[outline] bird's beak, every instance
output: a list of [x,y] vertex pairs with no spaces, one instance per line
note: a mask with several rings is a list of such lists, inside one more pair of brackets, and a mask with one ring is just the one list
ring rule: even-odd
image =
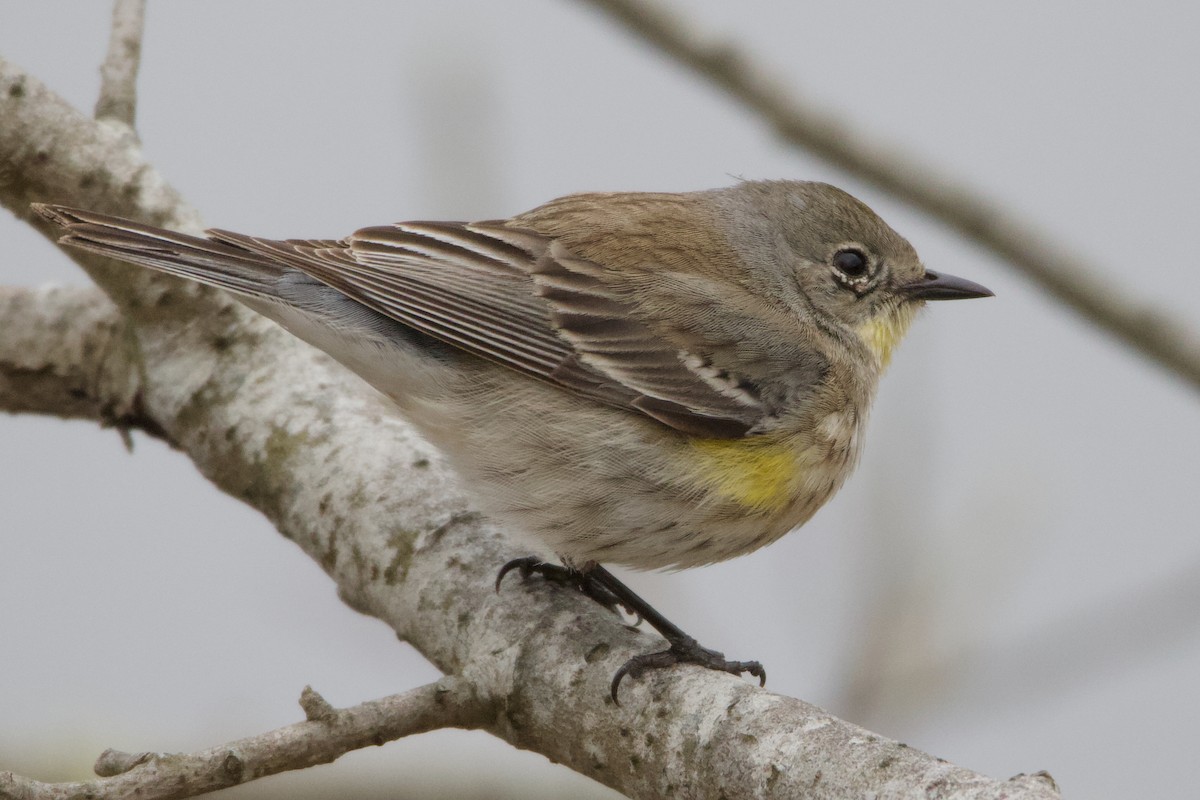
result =
[[981,285],[963,278],[927,270],[922,279],[898,287],[900,291],[909,298],[930,301],[977,298],[993,296],[993,292]]

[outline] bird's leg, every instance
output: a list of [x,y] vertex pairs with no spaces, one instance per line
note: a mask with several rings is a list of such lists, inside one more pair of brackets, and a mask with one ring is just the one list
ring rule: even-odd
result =
[[686,634],[605,569],[597,565],[590,569],[587,575],[619,601],[622,606],[637,614],[666,639],[670,646],[667,650],[635,656],[618,669],[611,682],[610,691],[614,702],[619,705],[618,692],[620,683],[626,675],[636,679],[647,671],[688,663],[737,675],[747,673],[759,678],[760,686],[765,685],[766,673],[759,661],[727,661],[722,653],[702,647],[694,638]]
[[748,673],[759,678],[761,686],[765,684],[765,670],[758,661],[727,661],[722,653],[705,648],[666,618],[599,564],[590,566],[586,570],[546,563],[533,556],[511,560],[501,568],[496,580],[497,592],[504,576],[515,568],[526,578],[535,573],[554,582],[574,587],[615,613],[620,608],[648,623],[669,642],[667,650],[632,657],[615,673],[610,686],[611,697],[619,706],[618,691],[622,679],[627,675],[636,679],[647,671],[688,663],[737,675]]

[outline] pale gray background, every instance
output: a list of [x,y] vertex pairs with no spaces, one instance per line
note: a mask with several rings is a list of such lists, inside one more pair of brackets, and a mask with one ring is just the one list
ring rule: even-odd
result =
[[[995,300],[933,306],[918,322],[883,384],[862,469],[802,532],[736,562],[674,576],[633,575],[632,583],[705,643],[767,664],[771,689],[801,697],[919,748],[996,776],[1049,768],[1071,797],[1184,796],[1194,793],[1200,707],[1200,474],[1197,393],[1074,318],[995,260],[879,192],[777,142],[758,120],[577,3],[558,1],[246,3],[151,2],[137,124],[149,156],[213,225],[271,236],[335,237],[362,225],[409,218],[506,216],[563,193],[588,189],[686,190],[728,184],[733,176],[827,179],[858,193],[914,242],[929,265],[978,280],[997,291]],[[321,571],[252,511],[211,489],[181,456],[139,436],[131,457],[112,430],[29,417],[0,419],[0,765],[50,778],[83,777],[100,749],[191,750],[297,720],[297,692],[309,682],[339,705],[405,689],[435,677],[435,671],[382,625],[342,607]],[[740,40],[798,91],[857,125],[965,178],[1076,248],[1104,275],[1198,325],[1195,230],[1200,187],[1197,11],[1187,2],[819,2],[676,0],[701,29]],[[381,796],[583,796],[569,773],[481,734],[447,732],[406,740],[297,777],[274,779],[277,787],[369,785]],[[107,37],[108,2],[0,2],[0,51],[90,112]],[[83,282],[83,276],[47,242],[7,216],[0,221],[0,280],[6,283]]]

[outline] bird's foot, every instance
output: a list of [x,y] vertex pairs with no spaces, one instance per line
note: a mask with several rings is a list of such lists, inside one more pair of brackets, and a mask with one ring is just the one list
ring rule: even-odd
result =
[[765,686],[766,676],[765,670],[759,661],[727,661],[723,653],[703,647],[690,635],[671,641],[669,648],[662,651],[634,656],[618,669],[611,682],[610,691],[614,703],[619,705],[618,692],[621,681],[627,676],[636,679],[648,671],[666,668],[679,664],[693,664],[739,676],[745,672],[758,678],[761,686]]
[[574,588],[595,601],[610,611],[619,615],[622,609],[637,617],[636,612],[628,607],[615,595],[587,573],[572,568],[543,561],[533,555],[511,560],[501,567],[495,582],[496,591],[499,592],[502,581],[509,572],[517,569],[524,580],[536,574],[549,581]]
[[759,661],[727,661],[722,653],[702,647],[696,640],[686,634],[600,565],[593,565],[585,571],[545,562],[535,557],[524,557],[507,562],[499,571],[495,585],[498,592],[502,581],[509,572],[517,569],[524,579],[537,574],[550,581],[575,588],[614,613],[624,612],[645,621],[667,639],[670,646],[667,650],[635,656],[627,661],[615,674],[609,687],[613,702],[619,705],[618,692],[620,684],[627,675],[635,679],[651,670],[661,669],[680,664],[695,664],[703,667],[736,675],[747,673],[759,679],[760,685],[765,685],[766,673]]

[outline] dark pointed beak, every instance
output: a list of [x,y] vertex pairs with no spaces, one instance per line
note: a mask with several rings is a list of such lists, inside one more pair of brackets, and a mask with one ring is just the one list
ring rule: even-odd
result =
[[930,301],[977,298],[994,296],[993,292],[981,285],[963,278],[927,270],[923,278],[900,287],[900,291],[909,298]]

